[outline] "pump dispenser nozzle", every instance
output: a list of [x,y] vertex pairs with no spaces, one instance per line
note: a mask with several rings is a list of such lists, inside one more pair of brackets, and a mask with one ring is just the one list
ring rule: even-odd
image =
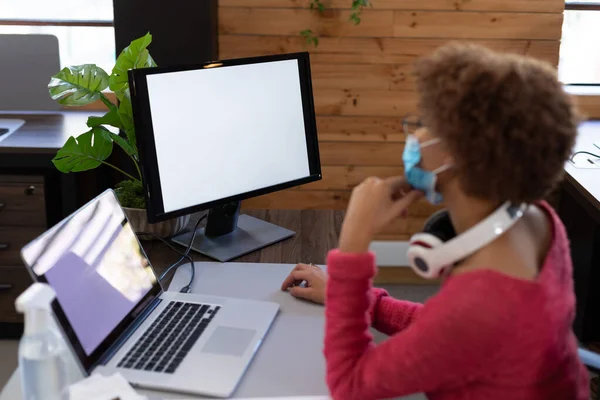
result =
[[43,283],[34,283],[15,300],[15,307],[18,312],[25,314],[25,334],[30,335],[43,330],[48,329],[49,319],[51,315],[51,304],[56,296],[54,289],[48,285]]

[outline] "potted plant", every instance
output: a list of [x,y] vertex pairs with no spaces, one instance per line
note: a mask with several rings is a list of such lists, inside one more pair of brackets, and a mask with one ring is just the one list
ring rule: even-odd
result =
[[[89,64],[67,67],[52,77],[48,85],[50,96],[61,104],[67,106],[83,106],[100,100],[109,109],[103,117],[90,116],[87,121],[88,130],[77,137],[70,137],[52,160],[57,169],[64,173],[87,171],[105,165],[117,171],[123,176],[124,180],[116,185],[115,191],[135,232],[150,232],[165,237],[170,237],[181,231],[189,223],[190,215],[156,224],[148,224],[145,202],[132,110],[127,71],[133,68],[155,67],[156,65],[147,48],[153,39],[149,33],[135,40],[121,52],[110,75],[101,68],[93,64]],[[136,172],[131,174],[107,161],[113,150],[115,143],[127,154],[135,167]],[[107,88],[116,94],[117,104],[110,101],[104,92]]]

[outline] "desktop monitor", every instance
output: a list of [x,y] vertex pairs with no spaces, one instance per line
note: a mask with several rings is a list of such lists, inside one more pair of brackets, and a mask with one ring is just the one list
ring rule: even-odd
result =
[[[148,218],[152,223],[202,210],[210,210],[206,227],[198,232],[192,248],[219,261],[227,261],[291,236],[293,232],[246,215],[239,215],[241,200],[289,188],[321,179],[321,172],[308,52],[221,61],[189,66],[136,69],[128,71],[134,118],[146,195]],[[178,243],[187,245],[192,237],[190,232],[172,239]]]

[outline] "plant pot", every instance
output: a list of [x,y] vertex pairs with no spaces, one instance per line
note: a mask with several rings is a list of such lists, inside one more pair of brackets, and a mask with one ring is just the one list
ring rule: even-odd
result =
[[[146,210],[144,209],[122,207],[131,225],[134,232],[144,232],[153,233],[163,238],[168,238],[175,235],[180,232],[189,224],[191,216],[189,215],[179,217],[154,224],[148,222]],[[157,240],[153,236],[147,235],[138,235],[140,240]]]

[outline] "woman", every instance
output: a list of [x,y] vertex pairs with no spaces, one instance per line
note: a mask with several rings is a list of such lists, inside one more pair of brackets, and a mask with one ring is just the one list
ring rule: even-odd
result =
[[[281,286],[295,296],[326,304],[325,354],[327,366],[327,382],[334,399],[363,400],[391,398],[424,391],[430,399],[588,399],[588,376],[577,355],[576,340],[570,328],[574,317],[574,298],[569,247],[563,224],[544,199],[558,183],[575,141],[578,122],[576,112],[552,68],[538,61],[514,55],[499,54],[477,46],[449,44],[416,65],[422,127],[409,134],[404,156],[407,180],[369,178],[353,191],[340,237],[339,248],[328,255],[328,277],[312,266],[298,265]],[[375,258],[368,250],[373,237],[423,195],[433,203],[444,201],[457,236],[478,224],[506,202],[529,205],[522,218],[498,238],[457,263],[445,276],[440,292],[423,305],[391,298],[384,291],[370,287],[376,268]],[[369,325],[391,336],[386,342],[375,346],[369,333]],[[420,174],[409,173],[416,166]],[[297,285],[305,280],[306,287]]]

